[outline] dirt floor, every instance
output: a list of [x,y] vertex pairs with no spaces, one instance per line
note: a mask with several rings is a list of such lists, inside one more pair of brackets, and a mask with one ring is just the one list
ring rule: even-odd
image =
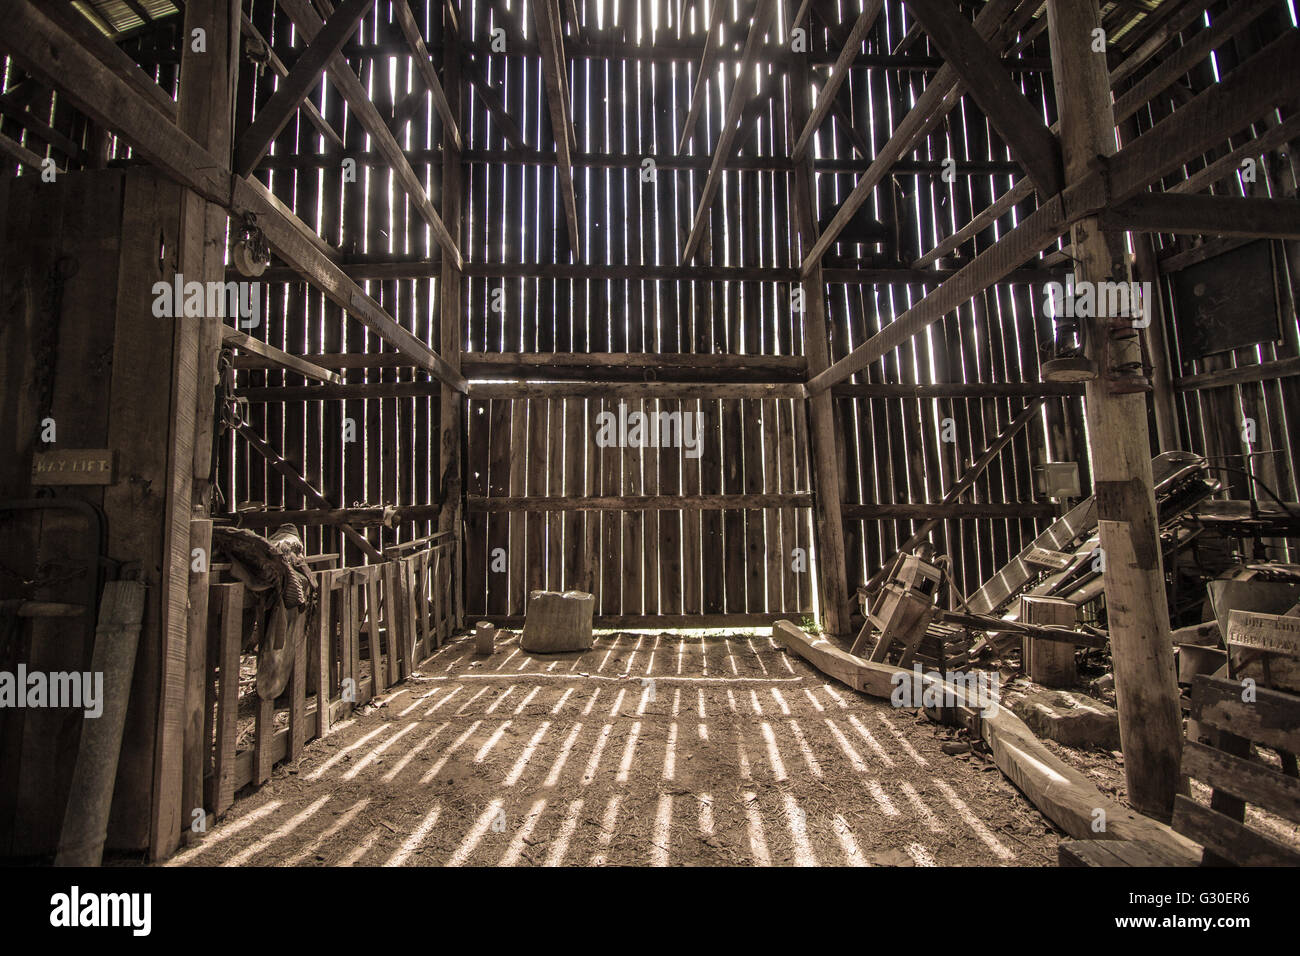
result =
[[282,766],[263,789],[244,796],[203,841],[173,857],[172,865],[1055,865],[1058,833],[977,749],[918,714],[852,692],[778,649],[765,632],[599,633],[593,649],[582,654],[530,655],[518,648],[517,635],[502,633],[494,656],[476,658],[469,634],[447,643],[407,681],[307,748],[297,766]]

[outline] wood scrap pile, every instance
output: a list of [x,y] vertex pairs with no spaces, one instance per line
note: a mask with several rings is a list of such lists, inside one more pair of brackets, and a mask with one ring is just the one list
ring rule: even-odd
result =
[[[1080,609],[1102,596],[1104,561],[1099,550],[1096,498],[1088,497],[1066,513],[966,599],[957,592],[947,573],[936,599],[948,609],[936,608],[920,633],[902,640],[908,662],[915,658],[943,669],[960,669],[979,659],[1007,659],[1018,655],[1024,636],[1073,644],[1078,647],[1105,649],[1108,645],[1106,631],[1081,624],[1075,629],[1029,625],[1019,621],[1022,595],[1063,599]],[[1152,460],[1162,545],[1169,556],[1195,541],[1199,530],[1184,518],[1220,488],[1203,457],[1185,452],[1167,452]],[[881,632],[881,613],[866,613],[874,602],[878,608],[892,581],[897,586],[899,571],[919,557],[944,571],[945,556],[934,556],[928,545],[922,545],[915,556],[902,553],[859,592],[868,621],[853,648],[855,654],[867,651],[865,636],[874,624]],[[894,662],[908,666],[899,655]]]

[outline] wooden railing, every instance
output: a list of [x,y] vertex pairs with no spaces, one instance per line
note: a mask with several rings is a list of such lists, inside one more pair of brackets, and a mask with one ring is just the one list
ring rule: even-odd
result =
[[[265,784],[277,762],[298,760],[307,741],[327,735],[331,726],[411,674],[415,667],[450,636],[455,626],[455,538],[448,532],[386,550],[384,563],[339,569],[329,568],[311,572],[318,586],[319,603],[295,649],[289,685],[277,700],[261,700],[251,682],[244,694],[256,708],[250,728],[247,704],[241,712],[240,663],[244,624],[245,586],[241,582],[210,585],[205,709],[206,731],[205,805],[219,818],[231,805],[240,788]],[[287,726],[277,724],[277,715],[287,711]]]

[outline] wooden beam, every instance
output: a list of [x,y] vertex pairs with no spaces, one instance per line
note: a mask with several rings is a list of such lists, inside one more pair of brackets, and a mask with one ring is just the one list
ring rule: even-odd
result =
[[1059,143],[1004,68],[984,38],[950,0],[906,0],[906,5],[963,82],[967,91],[1025,169],[1041,196],[1053,196],[1061,190],[1063,183]]
[[1176,391],[1185,391],[1239,385],[1300,375],[1300,358],[1292,357],[1275,361],[1207,372],[1178,378],[1172,383]]
[[[246,422],[236,426],[237,433],[247,441],[250,447],[260,455],[277,474],[302,495],[306,501],[320,508],[333,509],[334,505],[314,486],[301,475],[297,468],[277,451]],[[343,534],[356,544],[368,557],[377,562],[383,562],[382,554],[362,535],[346,523],[340,523],[339,527]]]
[[[903,155],[910,151],[914,143],[947,113],[958,100],[960,91],[958,73],[946,63],[930,81],[914,106],[904,118],[840,207],[825,231],[812,244],[800,265],[800,274],[806,278],[838,238],[840,234]],[[982,40],[992,39],[1014,6],[1017,0],[992,0],[981,11],[973,27]]]
[[[1088,382],[1085,404],[1096,495],[1100,547],[1106,560],[1103,577],[1129,800],[1138,811],[1167,821],[1179,783],[1179,760],[1183,735],[1157,517],[1145,394],[1115,389],[1106,372],[1124,362],[1142,362],[1142,346],[1137,338],[1112,340],[1107,317],[1084,318],[1087,355],[1103,372]],[[1114,154],[1115,120],[1106,65],[1079,38],[1091,36],[1101,20],[1097,0],[1048,0],[1049,33],[1067,182],[1075,186],[1096,175],[1097,160]],[[1083,216],[1072,227],[1075,262],[1079,282],[1129,281],[1126,252],[1117,236],[1105,236],[1096,217]],[[1161,174],[1157,160],[1138,177],[1147,181]],[[1116,199],[1126,199],[1125,186],[1111,179]],[[1194,104],[1176,111],[1166,123],[1193,109]],[[1177,149],[1196,148],[1202,144],[1179,142]],[[1137,139],[1125,153],[1137,148],[1150,133]],[[1216,142],[1222,134],[1201,132]],[[1249,122],[1251,110],[1243,106],[1241,113]]]
[[813,138],[824,122],[852,68],[852,62],[869,35],[883,7],[883,0],[868,0],[866,6],[855,22],[839,56],[832,68],[831,73],[818,95],[817,103],[792,148],[791,155],[796,162],[803,158]]
[[725,0],[713,0],[710,19],[704,43],[704,49],[697,68],[687,113],[677,147],[677,153],[683,153],[693,137],[696,124],[704,102],[709,77],[717,60],[717,56],[721,46],[718,35],[720,31],[723,11],[726,6]]
[[1061,202],[1058,197],[1039,208],[1010,232],[916,305],[819,375],[814,376],[808,383],[809,394],[817,394],[847,379],[992,285],[1002,280],[1068,228]]
[[[847,562],[841,506],[843,491],[835,404],[828,393],[808,397],[805,406],[810,426],[809,435],[813,459],[824,465],[811,471],[816,498],[813,517],[817,555],[817,572],[821,595],[821,606],[827,632],[838,638],[850,638],[852,606],[847,583]],[[799,288],[803,301],[799,316],[808,371],[813,377],[825,371],[830,364],[826,309],[825,278],[819,261],[810,275],[804,277]],[[795,164],[791,209],[795,235],[806,247],[816,235],[815,196],[815,172],[807,151],[802,161]],[[806,125],[810,115],[808,66],[800,61],[792,67],[789,133]],[[798,250],[791,248],[792,259]]]
[[1101,229],[1108,231],[1129,231],[1149,233],[1188,234],[1232,237],[1300,239],[1300,200],[1190,194],[1146,193],[1110,207],[1101,214]]
[[835,386],[831,391],[836,398],[865,398],[972,399],[1051,396],[1056,397],[1081,395],[1085,392],[1082,383],[1020,382],[1003,383],[993,382],[973,382],[967,383],[904,384],[898,383],[867,383]]
[[245,352],[259,356],[267,361],[270,365],[319,381],[338,384],[342,381],[339,375],[318,366],[300,357],[292,355],[229,326],[223,325],[221,331],[223,344],[231,345]]
[[[869,520],[920,520],[932,528],[943,520],[960,520],[964,519],[995,520],[1056,519],[1060,510],[1049,502],[1003,502],[905,503],[887,504],[869,503],[861,504],[844,502],[841,509],[844,521]],[[914,542],[909,548],[916,547]]]
[[13,160],[30,168],[38,174],[42,172],[42,168],[45,158],[16,142],[6,135],[0,134],[0,153],[8,156]]
[[772,384],[683,382],[588,382],[517,383],[470,383],[469,398],[480,401],[499,399],[532,398],[550,399],[567,398],[676,398],[723,399],[804,398],[804,387],[800,382]]
[[1096,168],[1061,194],[1043,204],[1013,230],[915,306],[826,371],[808,381],[810,395],[838,384],[998,281],[1064,233],[1074,221],[1100,213],[1108,204],[1130,200],[1148,185],[1224,139],[1300,89],[1300,71],[1287,69],[1300,55],[1300,31],[1290,30],[1286,34],[1106,161],[1104,171]]
[[374,0],[344,0],[307,47],[244,132],[235,147],[234,171],[241,176],[251,173],[270,147],[271,143],[284,128],[317,84],[327,65],[356,31],[361,20],[374,5]]
[[553,0],[537,0],[532,7],[542,53],[541,68],[558,156],[557,168],[562,201],[571,251],[575,262],[582,257],[573,173],[572,154],[576,141],[569,116],[569,95],[567,81],[567,67],[562,48],[562,40],[557,31],[558,11]]
[[[438,213],[429,200],[423,183],[415,173],[381,114],[371,101],[365,88],[342,54],[335,54],[327,63],[328,75],[362,125],[370,135],[376,148],[384,157],[400,187],[407,195],[419,216],[428,224],[443,252],[459,267],[463,262],[462,255]],[[307,43],[311,43],[322,29],[322,22],[308,0],[279,0],[279,5],[290,18]]]
[[[322,136],[338,150],[346,149],[344,140],[322,115],[309,97],[303,102],[302,106],[309,120]],[[278,76],[283,77],[288,75],[289,69],[251,21],[246,14],[241,13],[241,31],[247,36],[262,44],[267,51],[269,64]]]
[[437,74],[433,67],[432,60],[418,25],[407,0],[391,0],[392,12],[412,51],[417,69],[432,95],[435,108],[442,120],[451,146],[458,150],[462,149],[462,141],[458,122]]
[[[438,442],[436,446],[436,464],[431,460],[438,509],[428,520],[436,521],[437,532],[450,532],[456,548],[450,558],[449,587],[452,593],[451,626],[459,629],[464,617],[464,551],[462,461],[462,435],[466,403],[456,391],[444,384],[439,396]],[[439,341],[441,351],[455,373],[461,377],[460,361],[464,346],[463,273],[444,257],[439,271],[440,289]],[[460,34],[455,5],[446,2],[442,6],[446,89],[453,116],[463,117],[465,95],[462,82]],[[442,208],[455,238],[463,239],[462,165],[452,149],[448,130],[444,130],[444,153],[442,167]]]
[[680,258],[682,264],[689,263],[699,248],[706,228],[713,201],[721,184],[722,171],[730,157],[738,130],[738,124],[748,96],[745,92],[752,81],[758,50],[776,14],[776,0],[757,0],[753,20],[746,42],[739,73],[730,93],[719,136],[690,232]]
[[[930,517],[904,542],[896,549],[901,553],[908,553],[923,542],[944,517],[943,510],[950,507],[958,507],[958,499],[972,488],[978,478],[1021,430],[1038,415],[1045,399],[1039,398],[1031,402],[1016,416],[944,495],[938,506],[928,505],[923,507],[936,508],[936,514]],[[864,587],[872,591],[892,565],[888,563],[874,573]]]
[[456,390],[464,393],[468,386],[464,378],[423,342],[403,327],[338,267],[305,238],[299,228],[301,221],[278,209],[269,191],[258,180],[235,178],[233,192],[230,198],[232,211],[238,214],[249,211],[256,215],[259,226],[279,256],[329,299],[360,320],[384,340],[412,358],[417,366],[430,372]]
[[713,510],[734,510],[799,507],[812,507],[813,495],[806,493],[781,494],[689,495],[602,496],[580,497],[556,496],[530,496],[498,497],[466,496],[465,505],[468,513],[607,511],[625,511],[634,512],[668,510],[700,511]]

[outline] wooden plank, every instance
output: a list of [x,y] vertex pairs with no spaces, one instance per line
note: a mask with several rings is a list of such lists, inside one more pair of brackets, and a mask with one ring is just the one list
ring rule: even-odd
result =
[[1242,702],[1243,687],[1240,682],[1198,674],[1193,680],[1191,718],[1201,723],[1267,746],[1293,753],[1300,752],[1300,702],[1295,695],[1260,687],[1254,687],[1255,701]]
[[1218,237],[1262,237],[1300,239],[1300,200],[1165,193],[1140,195],[1106,209],[1100,216],[1102,228],[1108,231],[1206,235]]
[[1228,817],[1179,794],[1175,796],[1173,823],[1176,829],[1201,844],[1207,851],[1241,866],[1300,866],[1300,853]]
[[538,511],[603,511],[607,512],[688,511],[710,511],[813,506],[813,496],[808,493],[774,494],[737,494],[714,495],[628,495],[571,497],[561,496],[465,496],[465,508],[468,513],[496,513]]
[[361,20],[374,5],[374,0],[343,0],[298,58],[293,67],[277,86],[274,93],[258,112],[235,146],[234,172],[244,177],[255,169],[275,138],[285,127],[315,86],[327,65],[355,33]]
[[616,399],[665,398],[803,398],[803,387],[796,383],[747,384],[743,383],[667,382],[553,382],[549,383],[473,383],[470,392],[473,399],[572,398],[612,398]]
[[[381,694],[386,690],[385,671],[386,666],[382,655],[381,638],[381,617],[379,591],[379,576],[375,567],[371,566],[365,575],[366,608],[369,638],[369,653],[374,693]],[[387,667],[390,672],[390,678],[395,665],[391,633],[388,639],[388,658]]]
[[209,641],[216,635],[209,635],[209,563],[211,559],[211,519],[196,519],[191,522],[190,533],[191,554],[197,551],[203,557],[201,562],[191,561],[189,585],[189,605],[187,617],[187,654],[181,810],[183,831],[188,833],[194,809],[204,810],[204,777],[206,766],[208,740],[204,724]]
[[[463,264],[458,246],[438,213],[429,200],[422,181],[413,171],[400,146],[354,71],[340,53],[329,58],[327,68],[329,77],[346,101],[358,120],[370,135],[375,148],[383,154],[399,186],[409,198],[415,210],[431,229],[444,254],[459,267]],[[322,22],[308,0],[279,0],[279,5],[287,13],[307,43],[312,43],[322,28]]]
[[260,787],[270,779],[274,762],[271,743],[276,732],[274,700],[258,699],[255,722],[254,745],[254,767],[253,784]]
[[316,633],[312,635],[313,651],[317,660],[315,671],[317,677],[316,690],[316,737],[323,737],[330,732],[330,712],[329,703],[331,695],[333,662],[334,654],[336,609],[334,603],[332,587],[336,572],[327,572],[320,575],[319,604]]
[[223,325],[221,329],[222,342],[266,360],[270,365],[299,374],[314,380],[336,384],[342,384],[342,379],[338,374],[327,370],[299,356],[292,355],[229,326]]
[[406,629],[406,602],[402,587],[400,568],[397,562],[388,562],[381,566],[385,587],[385,620],[389,641],[390,652],[396,664],[397,681],[409,676],[410,666],[405,639]]
[[1294,822],[1300,823],[1300,781],[1254,760],[1246,759],[1189,739],[1184,744],[1181,772],[1217,790],[1225,790],[1246,803],[1253,804]]
[[1300,375],[1300,358],[1293,357],[1259,364],[1240,365],[1236,367],[1181,377],[1174,380],[1173,385],[1176,390],[1181,391],[1222,387],[1272,380]]
[[776,13],[777,3],[773,0],[757,0],[752,24],[746,40],[739,73],[728,98],[720,134],[688,237],[682,251],[680,263],[689,263],[699,249],[712,205],[721,182],[722,173],[731,155],[738,129],[737,125],[749,94],[743,93],[753,81],[754,68],[760,47]]
[[944,57],[965,84],[966,89],[1020,162],[1041,196],[1049,197],[1059,193],[1064,184],[1059,144],[989,46],[986,40],[955,6],[945,0],[906,0],[906,5]]
[[306,703],[307,675],[307,655],[308,633],[305,629],[295,637],[294,648],[294,661],[288,691],[290,700],[289,719],[289,729],[290,737],[288,758],[292,763],[299,759],[308,736]]
[[414,556],[397,561],[401,573],[404,603],[403,614],[405,627],[404,632],[404,647],[408,664],[407,676],[414,671],[420,660],[418,649],[418,624]]
[[215,636],[220,648],[218,662],[220,681],[217,702],[217,724],[214,775],[216,782],[216,797],[212,810],[218,818],[232,805],[234,798],[234,765],[236,752],[239,685],[239,659],[243,636],[242,624],[245,593],[243,583],[213,585],[214,597],[212,603],[220,609],[220,633]]
[[792,159],[797,163],[804,158],[813,137],[823,124],[852,69],[853,62],[870,33],[883,7],[883,0],[868,0],[849,34],[825,84],[819,92],[816,106],[804,124],[791,150]]

